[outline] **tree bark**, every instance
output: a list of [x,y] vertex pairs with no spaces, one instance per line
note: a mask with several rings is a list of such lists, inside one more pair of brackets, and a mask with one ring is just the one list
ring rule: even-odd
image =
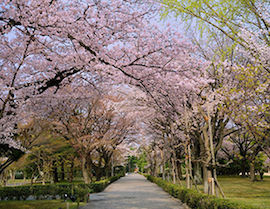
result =
[[191,186],[190,182],[190,178],[189,174],[190,176],[189,171],[190,173],[189,168],[189,158],[188,154],[187,145],[185,145],[185,163],[186,177],[186,185],[187,189],[191,189],[190,184]]
[[89,184],[91,181],[89,174],[89,171],[86,169],[88,168],[87,164],[87,160],[86,156],[83,156],[82,159],[82,171],[84,182],[85,184]]
[[[246,166],[242,161],[241,163],[240,167],[241,165],[241,169],[242,175],[241,176],[242,178],[246,177],[246,171],[247,173],[246,168]],[[245,160],[246,165],[247,164],[247,160]]]
[[182,168],[182,164],[178,161],[176,161],[176,165],[178,174],[180,180],[184,179],[183,178],[182,173],[183,175]]
[[157,177],[156,172],[156,165],[157,167],[156,162],[156,153],[154,150],[154,155],[151,161],[151,175],[155,177]]
[[58,173],[57,168],[56,161],[53,161],[53,171],[52,176],[53,174],[53,179],[54,183],[58,182]]
[[165,180],[166,178],[166,167],[165,160],[163,157],[163,164],[162,175],[162,179]]
[[71,162],[71,165],[68,179],[70,184],[71,183],[73,182],[73,178],[74,166],[74,162]]
[[33,185],[34,175],[35,177],[35,172],[33,172],[31,176],[30,186],[31,185]]
[[64,167],[65,163],[64,165],[64,161],[65,160],[61,159],[61,171],[60,180],[63,181],[65,180],[65,165]]
[[45,175],[43,173],[42,181],[42,185],[45,185]]
[[10,173],[11,171],[10,175],[11,173],[11,179],[14,180],[15,180],[15,170],[11,170]]
[[213,195],[215,195],[215,190],[214,179],[212,173],[213,172],[209,169],[207,169],[208,179],[208,194]]
[[250,180],[252,181],[256,181],[257,179],[256,180],[255,169],[255,164],[253,160],[250,164]]
[[165,157],[162,149],[161,150],[162,165],[162,179],[165,180]]
[[172,166],[172,170],[173,180],[173,184],[177,183],[176,182],[176,178],[175,169],[175,165],[173,157],[171,158]]
[[200,162],[194,162],[193,165],[194,176],[194,180],[197,185],[200,184],[204,183],[203,182],[203,180],[201,176],[202,176],[201,171],[202,171],[201,167]]
[[[96,180],[99,181],[100,181],[102,172],[101,171],[101,160],[102,160],[100,156],[98,165],[94,165],[93,163],[94,170],[95,168],[96,176]],[[108,175],[107,172],[106,175]]]
[[157,177],[157,163],[156,156],[156,152],[154,149],[154,157],[153,161],[154,159],[153,170],[153,176],[156,177]]
[[206,193],[207,195],[208,191],[208,176],[207,169],[205,164],[203,164],[203,175],[204,189],[204,193]]

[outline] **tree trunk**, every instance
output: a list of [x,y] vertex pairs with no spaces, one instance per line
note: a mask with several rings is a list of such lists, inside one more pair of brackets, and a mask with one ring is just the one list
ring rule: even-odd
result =
[[56,161],[54,161],[53,164],[53,171],[52,175],[54,183],[58,182],[58,174]]
[[12,180],[15,180],[15,170],[10,170],[10,175]]
[[172,166],[172,170],[173,180],[173,184],[177,183],[176,182],[176,176],[175,169],[175,165],[173,157],[171,158]]
[[[246,169],[246,166],[242,161],[241,163],[240,167],[241,165],[241,169],[242,175],[241,176],[242,178],[246,177],[246,171],[247,173]],[[247,163],[246,160],[245,162]]]
[[45,175],[43,175],[42,178],[42,185],[45,185]]
[[153,161],[154,159],[153,170],[153,176],[156,177],[157,177],[157,166],[156,155],[156,151],[154,151],[154,157]]
[[187,189],[190,189],[190,182],[189,169],[188,170],[189,167],[188,162],[188,158],[186,154],[185,160],[185,164],[186,178],[186,185]]
[[91,160],[88,156],[87,160],[87,164],[86,167],[87,165],[87,170],[90,180],[91,183],[92,181],[92,176],[93,178],[92,173],[92,167]]
[[165,165],[166,167],[165,163],[165,160],[163,159],[162,173],[162,179],[165,180],[166,176],[166,172]]
[[183,174],[182,170],[182,166],[180,162],[178,160],[176,163],[177,167],[176,165],[177,169],[179,178],[181,181],[183,178],[182,174]]
[[155,177],[157,176],[156,173],[156,165],[157,167],[156,162],[156,153],[154,150],[154,154],[151,162],[151,175]]
[[82,159],[82,171],[84,182],[85,184],[89,184],[91,181],[89,174],[89,171],[87,170],[88,166],[87,165],[87,161],[86,156],[83,156]]
[[68,179],[70,184],[71,183],[73,182],[73,178],[74,166],[74,162],[71,162],[71,165]]
[[31,176],[30,186],[31,185],[33,185],[33,183],[35,172],[33,172]]
[[250,180],[253,181],[257,181],[255,173],[255,159],[258,154],[261,150],[261,146],[257,146],[253,151],[252,155],[250,155]]
[[63,181],[65,180],[65,172],[64,161],[65,160],[61,159],[61,171],[60,180]]
[[255,174],[255,164],[253,160],[250,164],[250,180],[252,181],[256,181],[257,180]]
[[202,184],[203,182],[203,180],[201,176],[202,176],[201,171],[202,171],[200,162],[194,162],[193,165],[194,176],[194,180],[196,184]]
[[113,155],[112,153],[111,160],[111,176],[114,176],[114,165],[113,162],[114,164],[113,159]]
[[49,175],[50,181],[51,184],[55,184],[56,183],[54,177],[53,171],[50,171],[50,177]]
[[40,166],[38,165],[39,174],[42,180],[42,185],[45,185],[45,173],[42,171],[41,170]]
[[[100,181],[102,173],[101,170],[101,160],[102,160],[100,156],[99,162],[97,166],[95,165],[93,165],[96,173],[96,180],[99,181]],[[108,175],[106,172],[105,175]]]
[[213,172],[209,169],[207,169],[208,179],[208,194],[213,195],[215,195],[215,190],[214,179],[212,173]]
[[101,168],[99,167],[97,167],[95,171],[96,171],[96,180],[99,181],[100,181],[101,177]]
[[24,170],[23,172],[23,176],[24,184],[26,181],[27,174]]
[[204,189],[204,193],[206,193],[207,195],[208,191],[208,174],[207,169],[205,164],[203,164],[203,175]]

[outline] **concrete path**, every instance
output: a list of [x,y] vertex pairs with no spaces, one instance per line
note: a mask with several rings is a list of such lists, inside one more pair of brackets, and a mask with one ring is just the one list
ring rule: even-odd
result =
[[130,174],[127,176],[123,177],[110,185],[102,192],[90,195],[90,202],[81,209],[153,209],[183,209],[185,208],[182,203],[178,200],[172,197],[155,184],[147,180],[144,176],[137,174]]

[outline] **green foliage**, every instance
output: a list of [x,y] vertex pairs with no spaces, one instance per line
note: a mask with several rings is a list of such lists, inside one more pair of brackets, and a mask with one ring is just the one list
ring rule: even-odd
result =
[[[62,200],[30,200],[26,201],[1,201],[0,204],[0,209],[4,209],[8,208],[15,209],[52,209],[67,208],[67,204],[69,205],[69,209],[76,209],[78,208],[78,204],[75,202],[70,202],[72,201],[65,202]],[[82,203],[80,203],[80,206],[85,205]]]
[[109,180],[107,178],[106,180],[102,180],[97,182],[91,183],[89,186],[90,189],[92,189],[92,191],[96,192],[100,192],[104,190],[107,186],[109,184]]
[[123,176],[125,175],[126,171],[126,167],[124,166],[119,166],[121,165],[117,166],[114,166],[114,175],[119,175],[119,174]]
[[117,180],[124,175],[118,175],[111,178],[96,182],[93,182],[89,184],[64,184],[42,185],[25,186],[7,187],[0,187],[0,200],[24,200],[28,198],[28,197],[32,195],[33,196],[38,200],[42,199],[46,199],[49,197],[56,197],[56,195],[58,195],[62,198],[63,198],[65,193],[69,196],[70,196],[74,194],[79,201],[83,201],[88,193],[94,193],[103,191],[108,185],[109,184]]
[[159,178],[154,177],[149,175],[145,175],[149,181],[156,183],[157,185],[161,187],[167,192],[174,197],[180,199],[183,203],[187,204],[190,208],[195,209],[256,209],[253,207],[240,204],[233,202],[232,201],[214,197],[214,196],[203,194],[198,193],[197,191],[183,188],[179,185],[175,185]]
[[126,168],[127,171],[130,172],[134,172],[136,166],[135,165],[137,162],[138,161],[136,157],[134,156],[128,156],[128,164]]
[[108,181],[109,179],[109,183],[112,183],[117,180],[121,177],[125,175],[124,174],[120,174],[118,175],[109,177]]
[[144,153],[140,155],[138,161],[137,160],[137,164],[139,168],[140,173],[141,172],[144,172],[144,168],[147,164],[148,166],[147,157],[146,159],[146,154]]
[[[249,1],[239,0],[221,0],[217,1],[209,0],[202,1],[192,0],[162,0],[161,2],[163,5],[162,18],[166,18],[171,12],[173,14],[182,20],[188,22],[190,24],[194,23],[194,18],[197,24],[197,28],[202,31],[202,33],[206,31],[211,33],[211,28],[217,29],[230,38],[238,42],[239,40],[242,41],[240,37],[239,38],[237,34],[243,26],[248,26],[256,29],[262,27],[257,21],[256,23],[257,18],[260,18],[255,9],[261,1],[253,1],[251,4]],[[263,1],[265,5],[268,4],[267,1]]]
[[[247,159],[240,159],[236,157],[234,157],[233,160],[234,161],[230,163],[225,167],[218,167],[217,170],[218,175],[240,175],[238,174],[242,172],[241,164],[243,167],[244,165],[245,171],[249,171],[249,163]],[[228,163],[228,160],[223,159],[219,159],[218,162],[222,165],[224,165]]]

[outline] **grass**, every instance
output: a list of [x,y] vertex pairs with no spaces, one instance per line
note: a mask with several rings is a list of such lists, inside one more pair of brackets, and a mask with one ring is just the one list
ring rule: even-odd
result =
[[[225,194],[226,198],[232,200],[232,201],[241,203],[263,209],[270,209],[270,177],[266,176],[262,181],[257,181],[253,182],[248,179],[250,178],[243,178],[239,176],[219,176],[218,179],[222,189]],[[203,185],[198,185],[199,191],[203,191]],[[185,181],[181,181],[183,185],[184,187],[185,185]],[[194,185],[193,188],[194,190]]]
[[[6,182],[11,183],[24,183],[24,180],[25,179],[16,179],[12,180],[10,179]],[[28,182],[30,182],[30,179],[26,179],[25,181]]]
[[[77,203],[75,202],[65,202],[62,200],[29,200],[26,201],[1,201],[0,204],[0,209],[58,209],[60,208],[65,209],[67,208],[67,204],[69,204],[69,209],[76,209],[77,207]],[[86,203],[80,203],[80,206],[82,206]]]
[[260,207],[264,209],[270,209],[270,177],[266,177],[261,181],[257,181],[253,182],[248,179],[250,178],[244,178],[237,176],[233,177],[219,177],[218,179],[225,194],[227,198],[238,202],[245,203],[243,204],[254,206],[259,208]]
[[9,179],[7,182],[7,184],[12,184],[23,185],[31,182],[29,181],[31,180],[27,179],[25,181],[22,179],[17,179],[13,180]]

